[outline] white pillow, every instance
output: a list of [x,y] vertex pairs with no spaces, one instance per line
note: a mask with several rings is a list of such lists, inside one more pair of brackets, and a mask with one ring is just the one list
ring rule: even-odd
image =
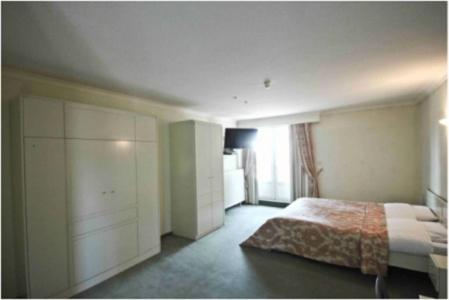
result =
[[429,207],[425,206],[417,205],[412,205],[417,220],[420,221],[438,221],[438,217],[433,213]]
[[413,209],[410,204],[400,203],[385,203],[384,206],[385,210],[386,218],[390,219],[392,218],[411,219],[416,220],[416,217]]
[[425,226],[433,243],[447,243],[447,230],[441,223],[437,222],[422,222]]

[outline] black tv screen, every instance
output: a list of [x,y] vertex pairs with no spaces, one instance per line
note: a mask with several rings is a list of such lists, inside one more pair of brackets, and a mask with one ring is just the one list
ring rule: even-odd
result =
[[239,128],[226,128],[225,135],[225,143],[224,147],[227,149],[237,149],[250,148],[255,140],[257,133],[257,129]]

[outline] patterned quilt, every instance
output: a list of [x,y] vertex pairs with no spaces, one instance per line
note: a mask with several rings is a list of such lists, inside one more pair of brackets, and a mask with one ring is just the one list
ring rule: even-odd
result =
[[277,216],[268,220],[251,236],[240,245],[259,248],[267,250],[277,250],[328,263],[349,267],[360,268],[364,274],[385,275],[388,267],[388,236],[384,208],[382,204],[367,202],[361,202],[312,198],[300,198],[292,203]]

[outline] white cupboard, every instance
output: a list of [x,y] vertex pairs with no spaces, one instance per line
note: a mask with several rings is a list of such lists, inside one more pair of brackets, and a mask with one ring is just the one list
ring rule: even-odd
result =
[[18,251],[16,262],[18,272],[20,296],[39,298],[71,296],[100,282],[135,264],[160,252],[158,158],[158,148],[156,118],[127,112],[44,98],[27,96],[14,103],[12,110],[14,190],[17,237],[16,244]]
[[224,201],[226,209],[241,203],[245,200],[244,172],[243,168],[238,168],[238,158],[236,154],[230,155],[223,155],[224,181]]
[[223,169],[222,158],[223,144],[222,126],[215,124],[191,120],[170,124],[170,143],[172,202],[172,225],[174,234],[193,239],[199,238],[223,225],[224,219],[223,176]]

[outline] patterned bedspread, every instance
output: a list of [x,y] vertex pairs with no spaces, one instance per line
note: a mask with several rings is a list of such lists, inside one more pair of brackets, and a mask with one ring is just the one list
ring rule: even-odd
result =
[[318,198],[300,198],[292,203],[277,216],[268,220],[251,236],[240,245],[270,250],[277,250],[324,262],[343,266],[359,268],[364,274],[386,275],[388,264],[388,236],[384,208],[382,204],[374,203],[324,199]]

